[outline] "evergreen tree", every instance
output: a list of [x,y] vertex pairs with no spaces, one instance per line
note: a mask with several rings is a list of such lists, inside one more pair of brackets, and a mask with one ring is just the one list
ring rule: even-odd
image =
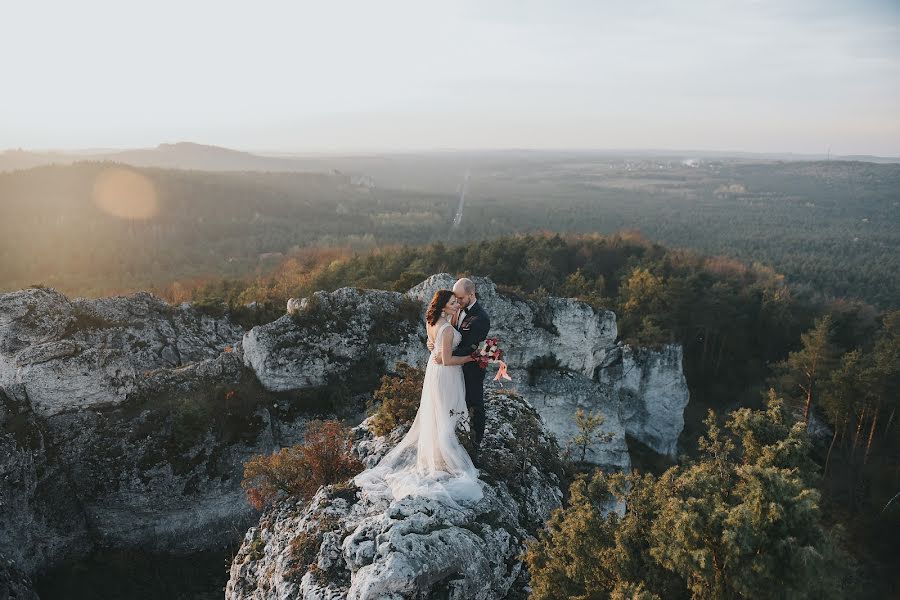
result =
[[776,366],[776,372],[780,374],[780,384],[785,392],[793,396],[795,392],[799,392],[799,397],[803,405],[803,421],[808,424],[814,401],[818,397],[820,384],[827,379],[835,363],[838,351],[830,341],[832,317],[827,314],[815,320],[815,325],[811,330],[801,334],[802,349],[794,352],[790,352],[786,360]]
[[712,412],[706,420],[707,433],[699,443],[701,454],[697,461],[671,468],[657,478],[651,475],[606,475],[598,470],[589,482],[583,476],[572,484],[570,505],[554,512],[546,528],[526,552],[534,599],[657,598],[677,599],[774,598],[845,598],[849,591],[844,589],[845,561],[832,533],[823,526],[818,492],[812,487],[817,477],[803,422],[791,423],[780,398],[771,390],[766,410],[741,409],[732,413],[725,432],[718,427]]

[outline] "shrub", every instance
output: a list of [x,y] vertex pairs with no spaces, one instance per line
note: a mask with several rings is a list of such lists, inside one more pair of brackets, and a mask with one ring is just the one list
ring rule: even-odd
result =
[[308,423],[305,443],[282,449],[270,455],[257,455],[244,464],[244,478],[241,485],[246,491],[249,502],[259,511],[281,493],[305,500],[312,496],[320,486],[344,481],[362,470],[362,464],[350,454],[352,445],[350,429],[337,421],[315,421]]
[[249,552],[248,556],[251,561],[256,561],[261,559],[264,555],[264,550],[266,545],[264,540],[259,537],[254,537],[251,543]]
[[321,532],[300,532],[290,541],[290,555],[294,562],[293,566],[288,574],[290,579],[290,575],[296,574],[302,577],[313,563],[313,561],[316,557],[323,539]]
[[373,416],[370,422],[371,429],[375,435],[386,435],[399,425],[411,422],[415,417],[420,401],[424,378],[424,371],[404,363],[397,363],[397,375],[386,375],[382,377],[380,387],[374,394],[373,401],[370,405],[370,411]]

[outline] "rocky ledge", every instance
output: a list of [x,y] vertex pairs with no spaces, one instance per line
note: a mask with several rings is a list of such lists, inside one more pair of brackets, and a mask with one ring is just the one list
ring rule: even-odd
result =
[[[561,505],[563,468],[555,438],[548,433],[534,408],[518,395],[508,392],[489,392],[487,399],[487,428],[482,450],[481,478],[484,483],[484,497],[474,506],[456,509],[430,499],[408,497],[398,501],[371,497],[350,482],[322,487],[309,503],[287,499],[276,503],[262,514],[258,525],[249,529],[233,562],[226,590],[226,600],[261,599],[371,599],[438,598],[474,600],[499,599],[522,593],[526,582],[521,555],[526,541],[546,521],[552,509]],[[398,428],[385,438],[374,438],[364,422],[354,430],[358,437],[353,449],[367,466],[373,464],[404,435],[409,425]]]

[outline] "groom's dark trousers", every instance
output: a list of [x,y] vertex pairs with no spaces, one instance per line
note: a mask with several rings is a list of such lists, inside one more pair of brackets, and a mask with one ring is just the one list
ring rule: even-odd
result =
[[[484,383],[486,369],[481,368],[474,362],[469,362],[462,366],[465,384],[466,402],[471,418],[471,429],[474,435],[473,442],[476,450],[480,449],[485,428]],[[453,355],[458,356],[466,356],[472,353],[482,341],[486,339],[490,326],[490,319],[477,300],[468,311],[459,326],[462,338]]]

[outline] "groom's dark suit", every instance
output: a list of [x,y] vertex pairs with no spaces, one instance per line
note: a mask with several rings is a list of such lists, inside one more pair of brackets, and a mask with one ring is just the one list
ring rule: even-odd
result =
[[[474,434],[473,442],[477,451],[480,447],[485,428],[485,413],[483,389],[486,370],[481,368],[474,362],[469,362],[462,366],[465,384],[467,406],[472,417],[472,430]],[[480,301],[476,301],[468,310],[459,326],[462,338],[457,348],[453,353],[454,356],[468,356],[487,337],[490,326],[490,320],[487,313],[482,307]]]

